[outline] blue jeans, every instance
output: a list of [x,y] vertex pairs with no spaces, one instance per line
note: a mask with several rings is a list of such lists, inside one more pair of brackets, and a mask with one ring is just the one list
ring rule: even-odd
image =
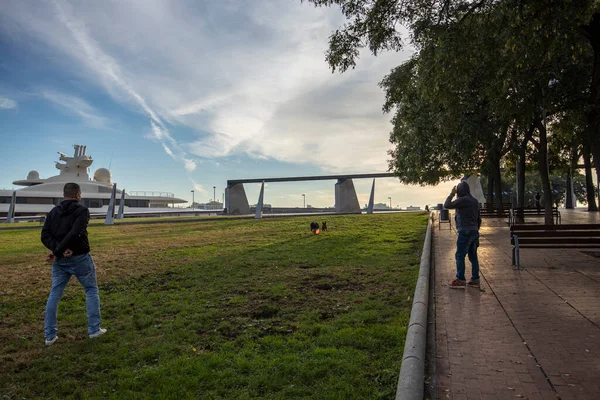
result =
[[59,259],[52,264],[52,286],[46,306],[45,321],[45,338],[53,338],[57,333],[57,319],[58,305],[62,297],[63,292],[69,281],[72,275],[75,275],[85,290],[86,296],[86,308],[88,320],[88,334],[92,334],[98,331],[100,327],[101,318],[100,311],[100,302],[96,277],[95,263],[89,253],[68,258],[64,257]]
[[477,256],[477,248],[479,245],[479,234],[477,230],[465,230],[463,231],[459,231],[456,246],[456,251],[455,255],[457,271],[456,278],[465,281],[465,257],[467,254],[472,266],[472,280],[479,280],[479,264]]

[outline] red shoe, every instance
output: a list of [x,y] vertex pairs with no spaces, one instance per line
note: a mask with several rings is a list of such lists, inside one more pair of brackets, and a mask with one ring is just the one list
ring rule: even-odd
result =
[[449,283],[449,287],[452,288],[462,289],[466,288],[466,281],[462,280],[460,280],[456,278],[457,279],[455,279]]
[[480,280],[475,280],[471,279],[467,284],[467,286],[476,288],[480,288]]

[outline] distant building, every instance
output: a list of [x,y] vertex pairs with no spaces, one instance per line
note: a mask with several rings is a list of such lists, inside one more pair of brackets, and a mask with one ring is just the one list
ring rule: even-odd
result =
[[192,208],[203,210],[221,209],[223,208],[223,204],[222,202],[214,201],[210,201],[206,203],[198,203],[194,202],[192,205]]
[[421,210],[421,207],[416,206],[412,206],[412,205],[406,208],[407,211],[416,211]]
[[[272,205],[267,203],[263,203],[262,211],[267,212],[268,212],[272,209]],[[252,212],[255,212],[257,207],[257,204],[253,204],[249,206]]]
[[389,210],[390,208],[388,204],[384,203],[378,203],[374,204],[373,208],[379,210]]

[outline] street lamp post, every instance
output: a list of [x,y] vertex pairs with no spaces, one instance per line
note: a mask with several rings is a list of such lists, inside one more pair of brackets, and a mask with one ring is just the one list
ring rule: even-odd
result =
[[388,197],[388,198],[390,202],[390,209],[392,209],[392,201],[391,197]]
[[213,208],[216,208],[216,186],[213,186]]
[[303,208],[306,208],[305,195],[306,194],[302,194],[303,198]]
[[194,208],[194,190],[191,190],[191,191],[193,198],[192,204],[192,208]]

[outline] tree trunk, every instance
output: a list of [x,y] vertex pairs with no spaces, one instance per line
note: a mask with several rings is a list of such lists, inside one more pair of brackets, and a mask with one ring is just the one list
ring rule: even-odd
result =
[[574,209],[574,203],[572,185],[572,171],[570,167],[567,173],[566,183],[565,196],[565,208],[568,209]]
[[[525,208],[525,187],[526,165],[526,153],[527,147],[532,138],[536,126],[532,124],[525,135],[523,142],[517,147],[517,153],[518,157],[516,166],[517,182],[517,208]],[[517,216],[515,221],[519,224],[524,224],[524,216]]]
[[[588,116],[588,122],[589,126],[588,128],[590,132],[592,144],[591,149],[592,155],[591,159],[596,173],[596,177],[600,176],[600,138],[598,134],[593,133],[594,130],[597,130],[597,128],[594,128],[594,123],[592,120],[596,118],[592,116],[593,112]],[[596,190],[594,190],[590,193],[592,193],[594,199],[594,203],[596,203]]]
[[537,127],[539,132],[538,165],[544,197],[545,217],[545,225],[553,225],[554,223],[552,212],[553,203],[552,202],[552,191],[549,177],[548,160],[548,152],[547,133],[546,128],[542,122],[543,121],[537,121]]
[[525,201],[525,177],[526,161],[525,152],[523,149],[518,156],[517,165],[517,207],[521,208],[524,207]]
[[572,146],[571,152],[570,167],[570,179],[571,177],[569,189],[570,196],[572,200],[572,204],[571,205],[573,209],[577,206],[577,198],[575,194],[574,187],[574,174],[576,170],[577,172],[578,167],[578,163],[580,155],[578,142],[574,142]]
[[488,176],[487,189],[487,197],[486,202],[489,207],[493,207],[494,201],[494,194],[493,196],[494,188],[494,180],[493,175],[491,172]]
[[[591,149],[593,156],[593,160],[597,175],[600,175],[600,14],[595,12],[590,23],[585,28],[586,32],[594,53],[593,69],[592,80],[590,88],[589,111],[587,114],[588,128],[588,134],[590,139]],[[596,211],[598,207],[594,207]]]
[[565,193],[565,209],[575,209],[575,202],[573,186],[573,171],[577,167],[573,165],[576,164],[577,150],[574,144],[571,147],[571,152],[569,160],[569,167],[567,173]]
[[[519,153],[517,163],[517,208],[523,208],[525,204],[525,173],[526,163],[525,148],[519,150]],[[515,218],[517,219],[516,223],[520,224],[524,224],[524,218],[522,215]]]
[[588,211],[598,211],[595,198],[595,190],[593,182],[592,171],[589,146],[588,147],[584,142],[582,155],[584,160],[585,173],[586,183],[586,195],[588,206]]
[[496,194],[495,199],[495,205],[499,216],[503,213],[503,205],[502,184],[500,166],[500,161],[497,157],[493,160],[494,164],[493,166],[494,182],[494,190]]

